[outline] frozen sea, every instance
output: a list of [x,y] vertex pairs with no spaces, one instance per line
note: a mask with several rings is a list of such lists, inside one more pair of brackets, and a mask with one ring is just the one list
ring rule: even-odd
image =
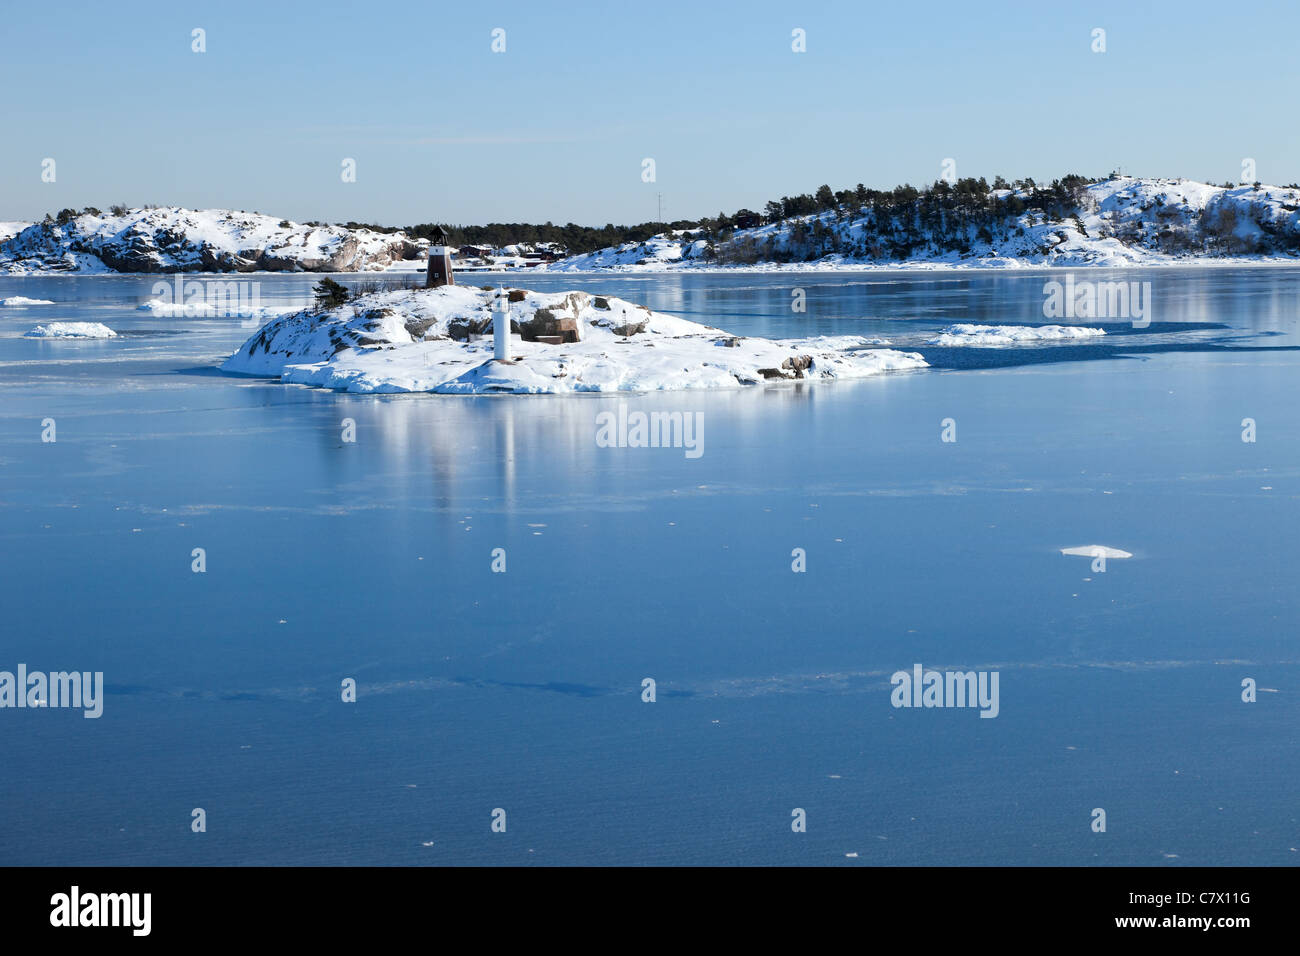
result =
[[[990,349],[925,347],[925,340],[952,323],[1043,324],[1043,282],[1061,273],[522,275],[466,281],[606,293],[745,335],[866,334],[923,352],[933,368],[853,382],[783,384],[734,391],[572,396],[356,396],[225,375],[215,369],[251,332],[236,319],[168,317],[137,309],[159,277],[0,278],[0,296],[53,300],[54,305],[0,307],[0,669],[103,671],[108,690],[99,720],[63,709],[0,709],[0,865],[231,864],[1294,865],[1300,861],[1300,522],[1300,268],[1138,270],[1075,276],[1152,282],[1151,327],[1105,321],[1101,340]],[[893,708],[889,675],[914,666],[999,672],[1000,710]],[[623,402],[629,410],[701,413],[704,451],[597,447],[595,416]],[[34,339],[23,334],[50,321],[100,322],[119,333],[112,339]],[[263,306],[302,300],[316,276],[239,276],[259,282]],[[1100,571],[1060,549],[1096,544],[1133,553]],[[356,679],[358,701],[341,701],[343,679]],[[206,811],[206,833],[191,832],[193,809]],[[1257,702],[1242,702],[1243,679],[1257,682]],[[1093,809],[1106,810],[1106,833],[1092,832]],[[642,702],[643,679],[657,682],[656,702]],[[506,810],[506,833],[492,832],[494,809]],[[192,572],[193,549],[205,549],[206,572]],[[792,832],[794,809],[806,811],[807,832]],[[806,312],[792,311],[793,288],[805,290]],[[806,572],[792,572],[793,549],[806,553]]]

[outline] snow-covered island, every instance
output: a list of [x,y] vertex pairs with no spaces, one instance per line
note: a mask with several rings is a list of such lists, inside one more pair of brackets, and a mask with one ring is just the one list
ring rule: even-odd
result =
[[[843,379],[927,366],[921,355],[883,347],[889,343],[853,335],[780,340],[736,336],[618,299],[581,292],[549,293],[461,286],[375,292],[333,308],[306,310],[269,321],[221,366],[227,372],[277,377],[280,381],[357,392],[552,393],[737,387],[775,381]],[[493,323],[498,314],[510,320],[510,361],[494,360]]]

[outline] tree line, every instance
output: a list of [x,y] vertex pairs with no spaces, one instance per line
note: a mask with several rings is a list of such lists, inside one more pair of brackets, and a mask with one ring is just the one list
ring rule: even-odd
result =
[[[403,227],[348,221],[345,227],[387,233],[401,231],[413,238],[431,238],[438,227],[446,231],[449,244],[501,247],[513,244],[553,244],[571,256],[643,241],[670,231],[691,231],[693,238],[704,241],[704,258],[726,263],[813,261],[832,254],[868,259],[905,260],[917,254],[969,253],[976,243],[992,244],[1024,237],[1026,225],[1062,222],[1083,229],[1080,213],[1085,189],[1099,180],[1072,173],[1042,185],[1030,177],[1011,181],[997,175],[990,184],[984,177],[943,180],[918,188],[906,183],[889,190],[871,189],[860,183],[853,189],[833,190],[825,183],[813,191],[767,201],[758,212],[747,208],[693,220],[598,226],[524,222],[471,225],[427,222]],[[1121,241],[1171,253],[1237,254],[1255,252],[1300,253],[1300,235],[1245,207],[1261,234],[1251,239],[1237,234],[1242,213],[1229,204],[1223,204],[1190,223],[1177,222],[1173,210],[1153,209],[1147,223],[1126,222],[1114,232]],[[66,208],[45,221],[65,223],[80,213]],[[762,224],[784,225],[757,235],[740,231]],[[124,204],[111,206],[114,215],[126,214]],[[82,213],[100,213],[89,206]]]

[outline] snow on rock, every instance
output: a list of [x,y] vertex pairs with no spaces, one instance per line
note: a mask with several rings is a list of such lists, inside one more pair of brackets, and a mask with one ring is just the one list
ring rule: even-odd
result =
[[541,268],[559,271],[586,271],[602,269],[635,269],[639,271],[661,271],[669,267],[700,258],[708,244],[705,240],[693,238],[695,230],[674,231],[639,242],[630,242],[567,258]]
[[993,326],[973,324],[955,324],[942,330],[937,337],[929,340],[927,344],[941,346],[1002,346],[1030,342],[1083,339],[1105,335],[1104,329],[1087,327],[1054,325],[1040,326]]
[[21,296],[8,297],[0,300],[0,306],[9,307],[40,305],[51,305],[56,304],[50,300],[37,299]]
[[17,234],[33,224],[25,221],[0,221],[0,244]]
[[[870,347],[866,339],[850,336],[787,340],[740,337],[614,298],[594,296],[584,292],[544,293],[449,286],[373,293],[327,311],[307,310],[273,320],[251,337],[221,367],[228,372],[277,377],[282,381],[359,392],[546,393],[736,387],[771,381],[853,378],[926,366],[920,354]],[[505,306],[511,326],[511,362],[493,360],[493,306]],[[560,345],[535,340],[537,336],[565,339]]]
[[172,207],[131,210],[122,215],[89,212],[60,222],[52,220],[28,225],[11,237],[0,239],[0,271],[20,274],[57,272],[126,273],[291,271],[342,272],[382,269],[395,261],[424,257],[428,242],[409,240],[403,232],[381,233],[365,229],[303,225],[260,214],[221,210],[194,210]]
[[101,323],[93,322],[54,322],[44,325],[40,325],[24,334],[28,337],[53,338],[109,338],[116,337],[117,333]]

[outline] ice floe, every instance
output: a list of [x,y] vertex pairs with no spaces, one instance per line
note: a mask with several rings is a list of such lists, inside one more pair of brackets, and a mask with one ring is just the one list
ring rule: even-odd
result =
[[224,303],[201,301],[173,301],[161,298],[155,298],[142,303],[137,308],[159,316],[170,317],[216,317],[269,318],[286,313],[287,309],[243,304],[238,302]]
[[102,323],[94,322],[54,322],[44,325],[40,325],[24,334],[28,337],[51,338],[109,338],[116,337],[117,333]]
[[1036,326],[996,326],[973,324],[955,324],[944,329],[926,344],[941,346],[1001,346],[1032,342],[1094,338],[1105,335],[1105,330],[1098,328],[1056,325]]

